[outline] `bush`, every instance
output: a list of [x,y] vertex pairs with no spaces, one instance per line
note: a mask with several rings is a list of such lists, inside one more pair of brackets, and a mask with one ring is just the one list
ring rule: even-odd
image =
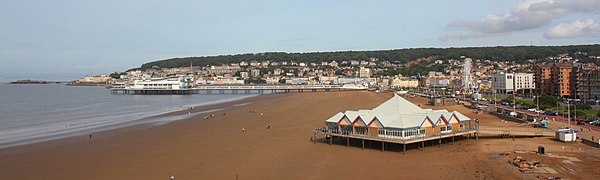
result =
[[576,107],[579,111],[579,109],[584,110],[589,110],[593,108],[589,105],[587,104],[577,104]]
[[545,110],[549,109],[554,107],[555,106],[545,105],[540,105],[540,109]]
[[543,96],[540,96],[539,100],[540,104],[552,106],[556,105],[558,100],[557,99],[556,97],[545,95],[541,95]]
[[570,112],[572,116],[576,115],[580,117],[581,117],[585,116],[585,112],[583,110],[579,110],[579,109],[577,110],[571,110]]

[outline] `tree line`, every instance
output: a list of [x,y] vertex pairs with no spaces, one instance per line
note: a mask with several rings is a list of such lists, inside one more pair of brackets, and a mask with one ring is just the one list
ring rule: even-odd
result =
[[[156,66],[163,68],[168,68],[189,66],[191,62],[195,66],[215,65],[255,61],[261,62],[264,61],[279,62],[288,61],[311,63],[316,63],[336,61],[338,62],[351,60],[366,61],[376,57],[378,61],[387,61],[400,64],[416,59],[424,57],[430,57],[443,60],[450,59],[458,59],[462,56],[478,59],[500,61],[511,61],[524,62],[531,59],[541,59],[566,53],[576,58],[579,58],[586,62],[598,60],[589,60],[587,56],[600,56],[600,44],[592,45],[547,46],[514,46],[480,47],[448,48],[417,48],[386,50],[364,51],[315,52],[299,53],[273,52],[213,56],[191,57],[173,58],[146,63],[139,68],[146,69]],[[586,52],[588,55],[577,54],[577,52]]]

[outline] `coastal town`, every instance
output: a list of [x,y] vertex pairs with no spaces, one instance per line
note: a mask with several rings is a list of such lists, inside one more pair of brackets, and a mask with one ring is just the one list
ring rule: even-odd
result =
[[[597,100],[600,93],[600,86],[595,85],[600,82],[600,68],[590,60],[600,60],[598,56],[587,56],[587,52],[575,52],[579,57],[583,56],[588,59],[588,63],[582,63],[568,54],[561,54],[543,59],[533,59],[522,62],[473,59],[463,56],[459,58],[446,60],[427,58],[419,58],[403,64],[386,61],[381,61],[376,58],[371,58],[367,60],[335,61],[316,63],[311,63],[287,61],[267,61],[259,62],[255,61],[205,66],[194,66],[191,62],[188,67],[164,68],[156,66],[146,69],[141,69],[90,76],[85,76],[78,80],[68,83],[72,85],[104,85],[111,88],[122,89],[182,89],[214,85],[343,85],[348,84],[361,85],[372,90],[386,91],[391,90],[437,90],[438,94],[452,95],[468,89],[481,94],[518,94],[524,96],[532,97],[537,94],[541,94],[587,101],[592,99]],[[431,70],[426,73],[406,74],[395,73],[417,65],[423,66]]]

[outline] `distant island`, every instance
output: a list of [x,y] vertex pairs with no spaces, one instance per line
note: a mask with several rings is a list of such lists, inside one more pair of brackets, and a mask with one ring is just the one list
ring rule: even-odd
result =
[[31,80],[28,79],[24,80],[19,80],[8,83],[11,84],[62,84],[66,82],[54,81],[37,80]]

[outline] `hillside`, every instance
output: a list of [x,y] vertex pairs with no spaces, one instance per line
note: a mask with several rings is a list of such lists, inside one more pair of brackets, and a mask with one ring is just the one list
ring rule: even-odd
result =
[[[268,52],[262,53],[247,54],[193,57],[174,58],[156,61],[141,65],[141,69],[147,69],[156,66],[163,68],[167,68],[189,66],[191,62],[196,66],[215,65],[254,61],[289,61],[311,63],[319,63],[325,61],[329,62],[332,61],[369,60],[371,58],[376,58],[380,61],[387,61],[397,63],[406,63],[411,60],[424,57],[431,57],[437,59],[457,59],[461,56],[465,56],[477,59],[486,59],[498,61],[503,60],[522,62],[529,59],[542,59],[560,54],[567,53],[574,57],[587,61],[589,56],[600,56],[600,44],[593,45],[548,46],[509,46],[487,47],[444,48],[417,48],[388,50],[366,51],[315,52],[303,53]],[[575,52],[587,52],[587,56],[581,56]]]

